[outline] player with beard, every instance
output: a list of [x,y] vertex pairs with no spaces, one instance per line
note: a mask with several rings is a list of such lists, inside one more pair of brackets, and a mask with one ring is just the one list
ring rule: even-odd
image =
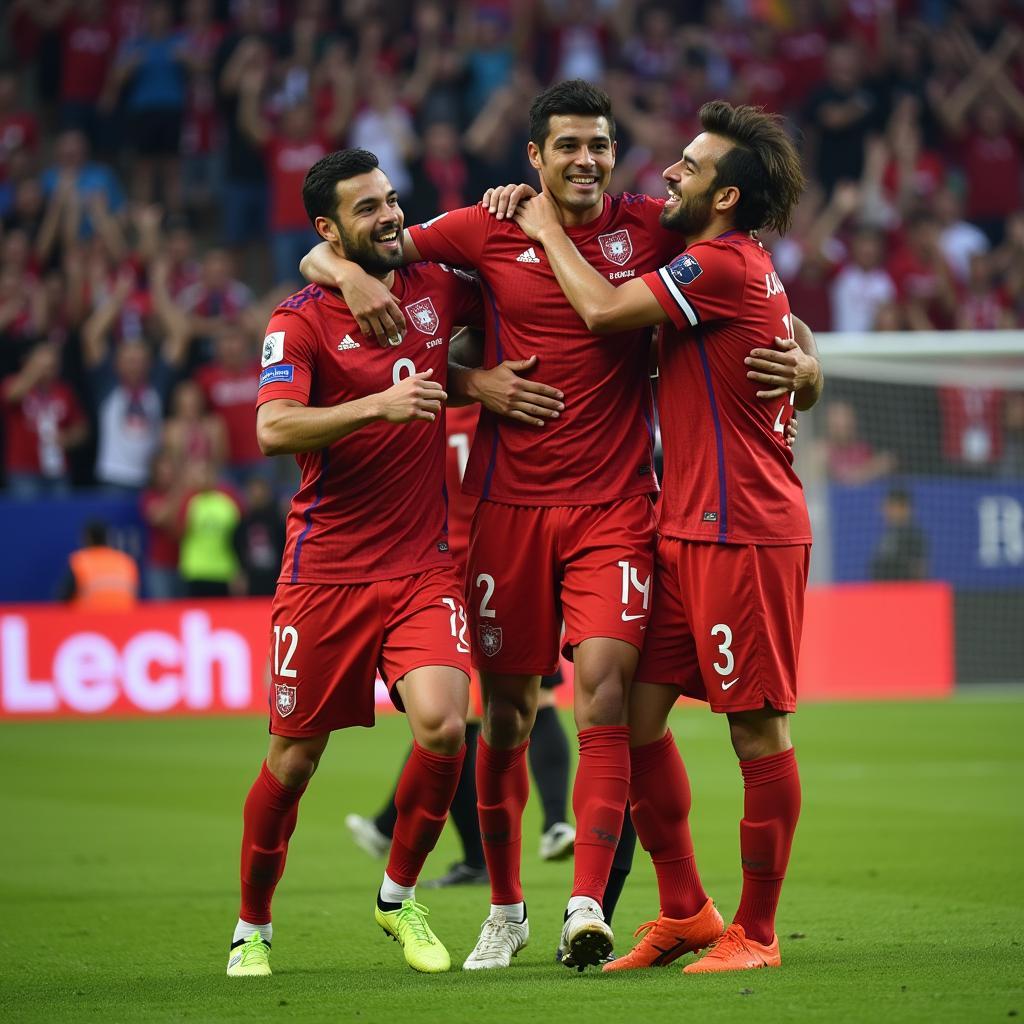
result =
[[[605,966],[608,971],[666,964],[692,947],[688,917],[707,899],[696,868],[688,823],[691,788],[666,721],[680,694],[705,700],[727,719],[746,790],[740,835],[743,887],[739,908],[722,938],[685,973],[732,971],[781,964],[774,920],[800,807],[800,786],[788,719],[796,707],[796,672],[811,535],[806,505],[783,432],[795,409],[810,408],[820,394],[822,376],[781,369],[770,353],[775,335],[793,338],[793,316],[783,287],[755,233],[764,226],[785,232],[804,185],[800,161],[777,116],[715,100],[700,109],[702,131],[665,173],[669,195],[661,223],[687,238],[686,250],[658,270],[616,288],[592,267],[574,243],[558,201],[544,194],[520,207],[514,216],[527,235],[541,245],[567,297],[593,332],[612,335],[650,325],[665,325],[660,351],[659,411],[665,454],[664,489],[659,500],[657,558],[651,620],[630,698],[631,754],[630,804],[639,839],[652,856],[659,883],[660,913],[631,953]],[[748,355],[752,340],[765,347]]]
[[[272,315],[264,344],[258,396],[257,434],[264,455],[295,453],[302,474],[288,515],[282,568],[272,604],[270,738],[268,754],[245,802],[241,862],[241,909],[228,960],[228,976],[270,975],[271,899],[280,879],[302,796],[334,730],[374,724],[374,677],[379,670],[397,707],[406,713],[415,740],[396,794],[398,813],[390,855],[375,907],[376,923],[402,945],[407,964],[421,972],[449,969],[449,954],[427,924],[426,909],[415,900],[416,879],[443,826],[465,756],[464,737],[468,695],[469,647],[462,579],[449,554],[444,478],[445,416],[448,340],[457,325],[480,323],[483,309],[477,281],[430,263],[401,269],[404,226],[396,194],[372,153],[350,149],[328,155],[311,167],[303,185],[303,201],[314,227],[333,249],[367,270],[430,330],[400,352],[382,348],[362,334],[339,294],[311,285],[281,303]],[[555,391],[542,385],[519,382],[531,402]],[[505,366],[498,376],[516,376]]]
[[[556,639],[564,617],[566,650],[575,661],[574,710],[579,736],[579,761],[573,796],[577,828],[574,878],[559,945],[559,960],[572,968],[598,963],[611,951],[613,939],[601,907],[628,796],[629,747],[625,702],[649,617],[654,528],[653,413],[648,370],[649,330],[629,328],[610,341],[596,338],[566,301],[546,259],[514,223],[479,206],[455,210],[409,230],[404,251],[408,261],[424,258],[474,268],[481,275],[487,306],[484,366],[535,355],[546,380],[571,398],[541,432],[482,413],[463,486],[479,500],[472,527],[467,588],[475,665],[481,674],[485,714],[476,762],[481,830],[492,891],[491,908],[465,969],[505,968],[530,937],[520,876],[522,814],[529,790],[525,755],[541,676],[553,672],[559,654]],[[658,222],[664,203],[646,196],[605,194],[615,162],[614,121],[606,94],[578,79],[552,86],[533,101],[528,154],[570,234],[606,284],[657,269],[678,250],[678,236]],[[381,335],[398,339],[401,325],[397,307],[378,285],[320,245],[302,264],[305,276],[341,287],[351,308]],[[709,899],[694,917],[702,945],[720,933],[722,923]],[[405,343],[418,337],[419,327],[413,318]]]

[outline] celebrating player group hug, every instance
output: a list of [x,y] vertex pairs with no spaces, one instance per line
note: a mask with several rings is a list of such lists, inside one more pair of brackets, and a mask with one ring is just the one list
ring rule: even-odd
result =
[[[574,875],[557,949],[563,966],[617,971],[662,966],[694,952],[685,974],[779,966],[774,920],[800,808],[800,784],[790,731],[811,532],[790,445],[794,412],[814,405],[823,383],[812,336],[792,311],[757,229],[786,230],[804,185],[798,156],[777,118],[754,108],[711,102],[699,111],[703,130],[664,173],[668,198],[606,193],[616,156],[615,126],[607,95],[585,81],[568,81],[545,90],[531,106],[528,154],[541,184],[491,190],[479,206],[446,212],[406,231],[399,197],[373,155],[360,149],[334,152],[311,167],[302,188],[305,207],[323,241],[302,263],[309,285],[275,309],[264,342],[256,427],[264,454],[295,453],[302,476],[287,519],[287,544],[272,610],[269,751],[245,802],[241,860],[241,908],[227,963],[229,976],[270,975],[271,906],[303,795],[334,730],[373,724],[377,672],[412,728],[413,748],[395,792],[397,818],[374,918],[419,972],[447,971],[451,960],[416,897],[417,878],[444,825],[462,771],[471,670],[478,674],[483,710],[476,762],[479,822],[492,900],[465,970],[508,968],[531,934],[520,874],[522,817],[529,789],[526,754],[542,676],[555,671],[561,649],[574,663],[574,711],[579,737]],[[667,719],[680,694],[701,699],[726,718],[745,787],[739,843],[744,884],[739,906],[728,926],[703,886],[689,829],[690,783]],[[657,874],[660,908],[634,948],[616,959],[602,904],[627,805]],[[451,561],[445,481],[445,407],[472,403],[482,406],[462,486],[476,502],[465,567]],[[661,490],[655,472],[650,328],[655,327],[659,412],[664,455]]]

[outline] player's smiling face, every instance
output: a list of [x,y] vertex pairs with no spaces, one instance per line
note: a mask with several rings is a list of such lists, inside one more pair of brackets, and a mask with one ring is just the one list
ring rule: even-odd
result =
[[705,132],[697,136],[685,149],[680,160],[666,169],[663,173],[669,195],[659,221],[663,226],[692,238],[701,234],[708,228],[715,214],[722,190],[714,187],[717,161],[732,148],[732,143],[725,139]]
[[336,185],[337,204],[335,224],[339,243],[346,258],[356,263],[373,276],[384,276],[403,263],[404,215],[398,203],[397,193],[384,173],[379,168],[370,172],[340,181]]
[[552,115],[549,120],[549,129],[542,151],[532,142],[528,146],[530,162],[539,171],[546,191],[572,222],[584,222],[600,211],[602,198],[609,185],[615,162],[616,146],[611,138],[607,118],[587,115]]

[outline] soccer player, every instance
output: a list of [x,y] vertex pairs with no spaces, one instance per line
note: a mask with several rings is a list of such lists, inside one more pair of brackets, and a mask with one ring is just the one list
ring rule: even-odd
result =
[[456,325],[478,323],[482,312],[479,288],[470,278],[431,263],[401,269],[404,222],[395,192],[372,154],[359,149],[332,153],[309,168],[302,199],[318,233],[338,252],[376,276],[417,320],[419,333],[398,351],[381,348],[362,333],[339,295],[312,285],[283,301],[271,318],[263,348],[256,431],[264,454],[296,453],[302,478],[287,518],[287,542],[272,611],[269,753],[245,802],[241,862],[241,909],[228,960],[228,976],[270,975],[271,899],[285,866],[288,842],[296,823],[299,801],[335,729],[374,723],[373,683],[378,668],[409,722],[415,743],[398,788],[395,834],[375,910],[376,922],[402,945],[408,965],[424,973],[448,970],[450,956],[427,924],[426,911],[415,899],[416,879],[443,826],[463,761],[470,646],[460,578],[448,551],[444,486],[444,414],[448,340]]
[[[609,343],[596,341],[564,299],[549,268],[513,222],[494,219],[478,205],[452,212],[407,233],[405,258],[438,260],[479,270],[487,301],[485,365],[537,353],[547,381],[572,396],[562,413],[540,431],[482,414],[465,477],[465,490],[480,498],[472,527],[467,581],[475,663],[481,674],[485,714],[476,762],[482,838],[492,890],[492,908],[465,966],[469,969],[506,966],[528,940],[529,931],[520,877],[521,821],[528,790],[526,748],[537,705],[540,678],[557,666],[559,629],[565,620],[565,644],[575,660],[575,714],[581,754],[572,798],[576,817],[575,874],[560,944],[563,964],[596,964],[612,949],[612,935],[600,910],[629,790],[625,694],[637,660],[649,611],[653,526],[652,402],[647,374],[649,331],[631,331]],[[607,274],[623,278],[667,262],[678,241],[657,224],[662,204],[642,196],[609,197],[605,193],[614,163],[614,128],[607,96],[585,82],[566,82],[542,93],[532,107],[530,156],[591,259]],[[354,273],[324,256],[320,246],[308,277],[340,283],[351,303]]]
[[[579,762],[573,796],[577,828],[573,885],[559,944],[559,960],[568,967],[598,964],[612,949],[613,938],[601,908],[628,797],[629,731],[626,725],[626,695],[647,626],[653,558],[653,410],[648,374],[649,330],[632,328],[609,340],[596,338],[566,302],[547,261],[513,221],[494,218],[480,205],[453,211],[408,231],[405,259],[432,259],[479,270],[487,303],[485,365],[538,355],[547,381],[571,396],[557,418],[538,431],[482,413],[463,485],[480,499],[472,526],[467,585],[474,663],[481,673],[485,712],[477,759],[479,815],[492,891],[491,910],[465,969],[505,967],[528,940],[529,930],[520,877],[521,821],[528,790],[525,750],[536,709],[540,677],[552,672],[558,660],[557,634],[564,617],[565,644],[575,662],[574,710],[579,736]],[[608,96],[588,83],[577,80],[557,84],[539,95],[531,107],[529,157],[572,237],[606,284],[655,270],[678,251],[678,236],[658,222],[665,202],[638,195],[606,195],[615,159],[614,123]],[[379,286],[320,246],[303,262],[305,276],[342,287],[351,306],[379,336],[396,334],[400,327],[395,306]]]
[[[821,390],[820,370],[803,377],[770,357],[775,335],[793,338],[793,318],[784,289],[755,231],[766,226],[785,232],[804,184],[799,157],[776,116],[715,100],[699,111],[703,130],[664,174],[669,194],[661,222],[686,238],[686,250],[656,271],[616,287],[594,269],[567,229],[557,197],[542,195],[519,208],[514,218],[543,249],[567,297],[593,332],[612,335],[647,325],[666,325],[660,349],[659,407],[665,455],[664,488],[658,505],[658,540],[652,614],[630,701],[631,751],[630,803],[638,836],[655,863],[661,911],[636,947],[604,970],[663,965],[692,948],[692,918],[706,903],[689,832],[690,789],[685,769],[666,722],[679,694],[698,697],[726,716],[746,789],[740,832],[743,890],[734,920],[705,956],[684,968],[690,974],[780,965],[774,919],[800,808],[800,786],[788,719],[796,707],[796,672],[811,535],[805,500],[783,434],[795,408],[810,408]],[[748,356],[752,342],[765,347]]]

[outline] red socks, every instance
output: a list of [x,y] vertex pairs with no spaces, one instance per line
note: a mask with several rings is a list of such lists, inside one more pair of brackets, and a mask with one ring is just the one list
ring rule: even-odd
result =
[[239,917],[250,924],[268,924],[271,919],[271,902],[275,888],[284,871],[288,842],[296,824],[299,801],[306,788],[288,789],[273,776],[264,762],[244,804],[241,858],[241,906]]
[[500,750],[489,747],[482,735],[478,738],[476,769],[478,808],[482,842],[492,890],[491,902],[495,905],[508,905],[522,902],[523,896],[520,875],[522,818],[529,791],[526,754],[528,741],[510,750]]
[[740,763],[744,784],[744,816],[740,823],[740,845],[744,881],[740,903],[734,921],[743,926],[746,936],[764,944],[771,944],[775,933],[774,921],[801,805],[801,792],[795,752],[792,748],[777,754]]
[[443,828],[457,787],[466,753],[465,745],[456,755],[444,755],[430,752],[414,741],[412,752],[403,769],[394,798],[397,811],[397,816],[387,868],[387,876],[400,886],[414,886],[427,856],[432,851]]
[[603,899],[620,834],[629,793],[629,728],[625,726],[593,726],[579,732],[579,761],[573,793],[573,808],[576,820],[575,869],[572,896],[589,896],[600,904]]
[[658,741],[631,749],[630,803],[633,820],[639,840],[651,856],[657,877],[661,911],[667,917],[683,920],[699,912],[708,900],[696,867],[693,844],[688,821],[691,804],[690,786],[684,765],[670,730]]

